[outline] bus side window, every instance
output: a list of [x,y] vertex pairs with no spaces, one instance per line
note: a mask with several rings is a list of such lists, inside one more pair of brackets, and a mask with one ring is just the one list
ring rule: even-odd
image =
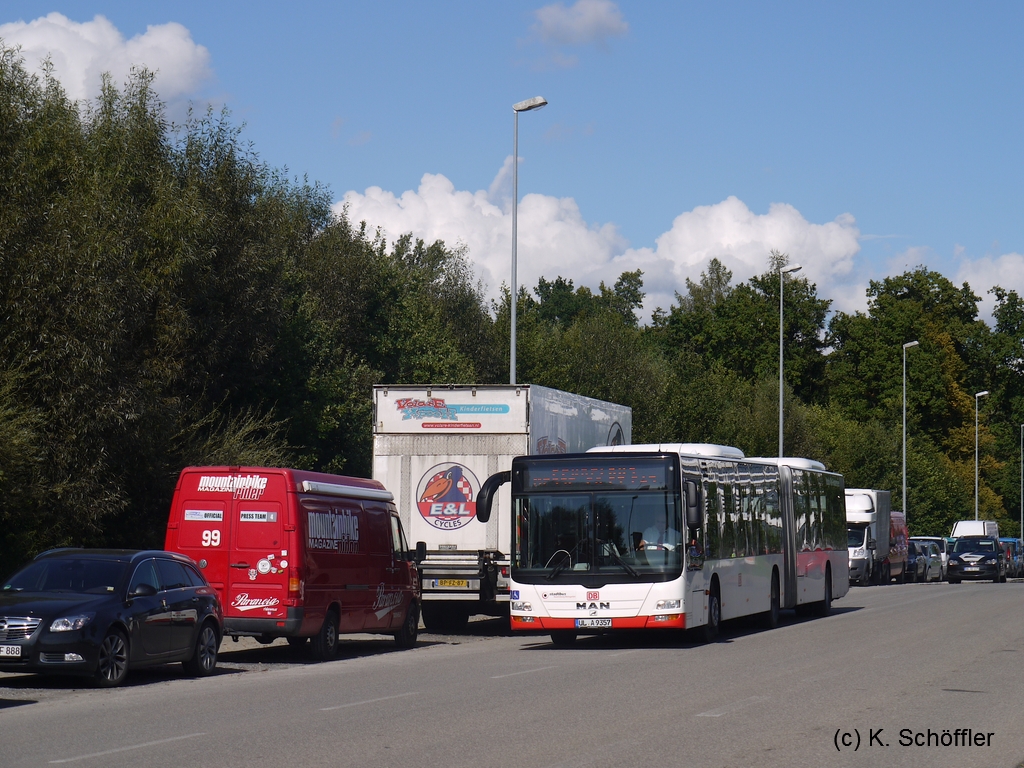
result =
[[708,481],[706,485],[704,494],[706,501],[706,521],[705,525],[706,539],[705,556],[710,559],[719,558],[720,542],[721,506],[718,491],[718,483]]

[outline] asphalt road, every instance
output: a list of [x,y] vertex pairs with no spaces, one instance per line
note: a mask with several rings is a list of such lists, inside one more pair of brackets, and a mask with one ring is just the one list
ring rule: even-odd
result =
[[[1016,767],[1023,761],[1024,582],[854,588],[827,618],[808,619],[785,613],[782,627],[768,632],[752,621],[727,624],[721,642],[704,646],[688,635],[649,633],[581,638],[574,648],[556,649],[545,636],[508,636],[497,621],[474,622],[465,636],[422,635],[416,648],[399,652],[389,640],[365,636],[346,640],[338,661],[316,664],[280,642],[270,646],[225,641],[216,677],[200,680],[184,678],[178,664],[132,674],[121,690],[92,690],[74,680],[0,674],[0,766],[313,766],[533,767],[562,766],[929,766]],[[968,736],[982,745],[956,746]]]

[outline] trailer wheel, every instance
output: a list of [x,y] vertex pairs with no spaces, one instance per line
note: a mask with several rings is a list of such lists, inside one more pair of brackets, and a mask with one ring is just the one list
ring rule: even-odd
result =
[[462,605],[443,602],[424,602],[422,606],[422,620],[427,631],[436,634],[458,633],[465,630],[469,620],[469,608]]

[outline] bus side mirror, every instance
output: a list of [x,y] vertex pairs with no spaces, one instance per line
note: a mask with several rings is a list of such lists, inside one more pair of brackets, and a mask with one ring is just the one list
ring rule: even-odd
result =
[[490,517],[493,498],[499,487],[511,479],[511,470],[497,473],[487,478],[482,485],[477,497],[476,508],[476,516],[479,521],[483,523],[487,523]]
[[701,494],[697,483],[691,480],[684,481],[684,487],[686,523],[688,529],[700,529],[703,525],[703,511],[701,503]]

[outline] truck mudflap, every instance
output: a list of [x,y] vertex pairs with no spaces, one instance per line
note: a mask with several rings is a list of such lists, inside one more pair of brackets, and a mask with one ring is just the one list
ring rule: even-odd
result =
[[246,617],[225,617],[223,635],[228,636],[252,636],[281,637],[294,636],[299,630],[304,620],[304,609],[299,607],[288,607],[285,619]]

